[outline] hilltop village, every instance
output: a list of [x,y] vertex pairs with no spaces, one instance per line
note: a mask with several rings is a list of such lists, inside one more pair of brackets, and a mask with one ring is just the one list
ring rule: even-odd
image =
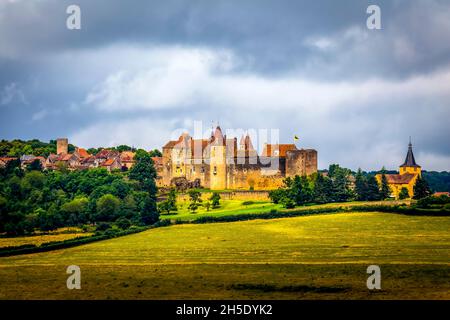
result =
[[[187,133],[182,134],[177,140],[166,143],[163,147],[162,157],[152,157],[157,173],[157,186],[162,187],[184,182],[196,187],[205,187],[213,190],[236,189],[244,189],[267,190],[276,188],[282,185],[284,178],[299,175],[308,175],[317,172],[317,151],[312,149],[299,149],[293,144],[265,144],[261,155],[258,155],[248,134],[241,137],[239,144],[237,138],[228,138],[218,125],[208,139],[194,139]],[[69,142],[67,138],[61,138],[56,141],[56,154],[51,154],[47,157],[28,155],[22,155],[20,159],[22,167],[26,167],[36,160],[40,162],[43,169],[50,170],[57,170],[63,168],[70,170],[85,170],[93,168],[104,168],[109,171],[116,170],[126,171],[134,165],[134,152],[103,149],[94,155],[88,153],[86,149],[77,147],[74,152],[69,153]],[[5,165],[8,161],[16,159],[11,157],[0,158],[0,166]]]
[[[301,176],[310,176],[318,171],[317,165],[318,155],[315,149],[298,149],[295,144],[264,144],[262,152],[258,154],[248,134],[242,136],[239,141],[236,137],[226,137],[218,125],[211,133],[210,137],[206,139],[195,139],[187,133],[183,133],[177,140],[168,141],[162,148],[162,156],[156,156],[152,157],[157,174],[156,183],[158,187],[182,186],[193,187],[201,187],[213,190],[272,190],[282,187],[284,179],[288,177]],[[49,154],[48,157],[28,155],[21,155],[20,162],[23,169],[38,160],[43,170],[86,170],[94,168],[104,168],[110,172],[114,170],[127,171],[134,165],[135,151],[119,151],[115,149],[101,149],[94,154],[90,154],[87,150],[79,147],[72,148],[73,152],[69,152],[69,142],[67,138],[56,139],[56,153]],[[404,163],[400,166],[398,174],[385,174],[391,193],[392,197],[399,198],[402,190],[406,189],[411,197],[417,178],[421,176],[421,168],[416,162],[410,141]],[[0,167],[4,167],[10,160],[18,160],[14,157],[0,157]],[[355,175],[349,175],[349,182],[353,190],[355,186]],[[376,179],[380,185],[383,174],[377,174]],[[327,176],[327,171],[322,173]]]

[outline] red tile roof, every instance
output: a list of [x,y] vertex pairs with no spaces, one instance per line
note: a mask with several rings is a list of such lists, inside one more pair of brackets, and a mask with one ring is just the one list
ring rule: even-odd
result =
[[401,174],[386,174],[387,182],[390,184],[406,184],[410,183],[412,179],[416,176],[415,174],[411,174],[407,173],[408,174],[399,175]]
[[155,165],[162,165],[162,162],[163,158],[161,157],[153,157],[150,159],[152,159]]
[[79,155],[80,155],[81,158],[88,158],[90,155],[86,150],[82,148],[78,148],[77,150]]
[[108,159],[102,163],[101,166],[109,166],[113,164],[115,160],[116,159]]

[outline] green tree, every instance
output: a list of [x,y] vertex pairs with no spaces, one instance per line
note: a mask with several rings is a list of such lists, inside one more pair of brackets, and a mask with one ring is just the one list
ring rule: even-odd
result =
[[177,211],[177,196],[175,188],[173,188],[169,191],[168,195],[168,199],[167,199],[170,211]]
[[124,217],[119,217],[121,218],[117,219],[115,223],[120,229],[125,230],[129,228],[132,224],[130,220]]
[[121,204],[120,199],[111,194],[106,194],[101,197],[97,200],[96,207],[96,221],[114,221],[116,217]]
[[30,171],[42,171],[42,164],[40,160],[39,159],[35,159],[27,166],[27,170]]
[[420,199],[427,197],[431,195],[431,191],[429,186],[426,180],[419,175],[416,180],[413,190],[414,190],[414,194],[413,199],[419,200]]
[[377,201],[381,199],[380,191],[378,183],[375,177],[376,176],[370,175],[367,179],[367,200],[370,201]]
[[410,198],[409,192],[407,188],[406,187],[402,187],[402,189],[400,191],[399,195],[399,199],[402,200]]
[[159,149],[153,149],[155,150],[151,150],[149,153],[150,156],[153,157],[162,157],[162,155],[161,151],[157,150]]
[[63,213],[65,222],[69,225],[76,225],[81,223],[85,223],[87,221],[86,212],[88,205],[89,200],[85,197],[81,197],[73,199],[72,201],[64,203],[61,207],[61,212]]
[[363,174],[360,168],[359,168],[355,177],[355,187],[356,199],[359,201],[366,201],[368,197],[367,194],[367,180],[365,176]]
[[350,183],[349,178],[351,174],[351,170],[345,168],[341,168],[338,164],[333,164],[329,166],[329,176],[332,181],[332,200],[338,202],[344,202],[349,200],[353,197],[353,193],[350,187]]
[[190,189],[188,193],[190,198],[190,202],[188,208],[191,212],[191,213],[195,213],[199,206],[202,201],[200,192],[194,189]]
[[391,195],[391,190],[388,183],[387,178],[384,172],[383,171],[381,178],[380,197],[383,200],[389,198]]
[[211,202],[212,209],[217,208],[220,206],[220,200],[221,198],[219,193],[214,191],[209,199]]
[[145,197],[141,211],[142,222],[146,225],[156,223],[159,219],[159,214],[157,209],[156,200],[157,187],[155,182],[156,176],[156,171],[154,167],[153,162],[149,154],[144,150],[140,149],[136,151],[134,159],[136,161],[133,167],[130,169],[128,174],[129,178],[138,182],[140,190],[147,192],[147,196]]
[[320,173],[318,173],[314,183],[314,187],[313,191],[314,195],[314,199],[313,201],[320,204],[329,203],[332,198],[331,191],[332,193],[332,182],[329,178],[324,176]]

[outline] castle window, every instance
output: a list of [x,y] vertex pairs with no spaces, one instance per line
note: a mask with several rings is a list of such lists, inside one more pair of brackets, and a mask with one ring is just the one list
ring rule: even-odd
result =
[[217,173],[217,168],[218,167],[214,166],[213,174],[216,175]]
[[202,165],[201,169],[201,173],[205,173],[205,169]]

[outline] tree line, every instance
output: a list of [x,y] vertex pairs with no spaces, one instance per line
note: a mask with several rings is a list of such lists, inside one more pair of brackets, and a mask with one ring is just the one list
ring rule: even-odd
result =
[[0,233],[5,232],[9,235],[19,235],[29,233],[36,229],[47,231],[66,226],[96,225],[98,229],[107,229],[113,225],[125,229],[132,225],[149,225],[159,221],[159,214],[156,205],[156,194],[157,190],[155,182],[156,173],[150,154],[143,150],[137,150],[135,157],[136,163],[128,172],[113,172],[109,173],[106,169],[100,168],[81,171],[42,171],[39,166],[29,166],[26,170],[21,169],[19,161],[10,161],[5,168],[0,168]]
[[[280,203],[286,208],[292,208],[307,204],[322,204],[335,202],[358,201],[375,201],[384,200],[390,198],[391,191],[384,171],[382,169],[381,178],[381,183],[379,183],[373,174],[366,174],[359,170],[354,177],[350,169],[343,168],[336,164],[329,166],[328,174],[317,173],[310,176],[301,176],[289,177],[284,180],[284,186],[269,193],[270,199],[275,203]],[[430,187],[425,179],[418,177],[415,184],[413,198],[418,199],[425,198],[431,194]],[[405,199],[410,197],[406,188],[403,188],[400,193],[400,199]]]

